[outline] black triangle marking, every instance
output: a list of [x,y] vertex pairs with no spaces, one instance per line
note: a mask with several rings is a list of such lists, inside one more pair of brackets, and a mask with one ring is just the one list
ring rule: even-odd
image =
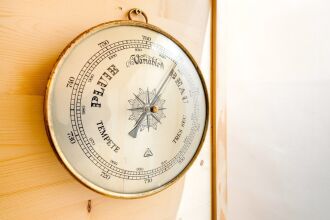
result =
[[153,154],[149,148],[148,147],[145,153],[144,152],[144,157],[148,157],[153,156]]

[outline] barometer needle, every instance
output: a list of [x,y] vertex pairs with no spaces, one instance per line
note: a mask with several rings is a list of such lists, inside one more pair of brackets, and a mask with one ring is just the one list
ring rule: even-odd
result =
[[156,103],[159,98],[161,94],[160,93],[162,90],[167,81],[169,80],[177,64],[175,63],[174,65],[169,72],[167,76],[161,85],[153,99],[150,104],[150,106],[152,106]]
[[[163,89],[163,88],[170,78],[177,64],[175,62],[173,66],[167,75],[165,79],[160,86],[156,94],[152,100],[151,99],[150,105],[151,107],[156,103],[159,98],[161,94],[160,93]],[[137,136],[138,131],[141,124],[145,117],[146,117],[147,113],[145,110],[140,116],[132,130],[128,133],[131,137],[136,138]],[[138,96],[134,94],[135,98],[136,97],[144,106],[145,104]],[[159,122],[160,122],[159,119],[154,118]],[[153,115],[152,113],[151,115]]]
[[142,113],[135,125],[133,129],[128,133],[131,137],[136,138],[137,136],[137,135],[140,125],[147,113],[148,112],[143,112],[145,113]]

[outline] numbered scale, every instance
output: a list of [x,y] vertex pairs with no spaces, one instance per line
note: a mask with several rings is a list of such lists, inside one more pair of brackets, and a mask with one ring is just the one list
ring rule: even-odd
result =
[[[46,128],[52,145],[67,169],[79,180],[92,189],[107,195],[124,198],[135,198],[150,195],[160,191],[172,184],[188,169],[196,158],[204,140],[208,122],[208,97],[203,77],[196,63],[188,51],[176,40],[164,31],[147,23],[147,16],[138,9],[132,9],[129,13],[129,20],[108,22],[89,29],[72,41],[61,54],[50,76],[45,99],[45,116]],[[146,23],[131,20],[132,15],[144,15]]]

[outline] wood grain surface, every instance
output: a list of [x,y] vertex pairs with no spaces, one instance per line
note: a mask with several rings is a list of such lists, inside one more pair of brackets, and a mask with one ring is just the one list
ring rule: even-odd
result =
[[[61,164],[50,146],[44,129],[43,112],[43,102],[46,85],[52,67],[61,51],[73,38],[84,30],[103,22],[112,20],[125,19],[127,11],[135,6],[144,10],[148,15],[150,23],[158,26],[174,36],[190,50],[196,60],[200,62],[210,8],[209,2],[202,0],[177,0],[137,0],[133,1],[107,0],[82,1],[76,0],[50,0],[46,1],[36,0],[1,0],[0,5],[0,187],[0,219],[141,219],[145,220],[170,219],[196,219],[205,220],[204,216],[210,216],[210,196],[205,188],[210,187],[210,178],[193,183],[182,178],[175,184],[161,193],[143,199],[127,200],[114,199],[103,196],[88,189],[75,180]],[[209,159],[210,148],[207,141],[200,156],[188,175],[194,175],[202,170],[205,174],[210,172]],[[194,207],[181,203],[188,194],[188,199],[200,198]],[[207,161],[205,166],[197,161]],[[188,192],[182,193],[186,189],[188,185]],[[188,207],[180,211],[184,207]]]

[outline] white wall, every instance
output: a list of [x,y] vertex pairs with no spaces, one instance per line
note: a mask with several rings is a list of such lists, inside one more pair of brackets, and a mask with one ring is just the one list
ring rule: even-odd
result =
[[228,220],[330,220],[330,24],[330,0],[220,0],[219,74],[226,77],[227,132],[228,192]]

